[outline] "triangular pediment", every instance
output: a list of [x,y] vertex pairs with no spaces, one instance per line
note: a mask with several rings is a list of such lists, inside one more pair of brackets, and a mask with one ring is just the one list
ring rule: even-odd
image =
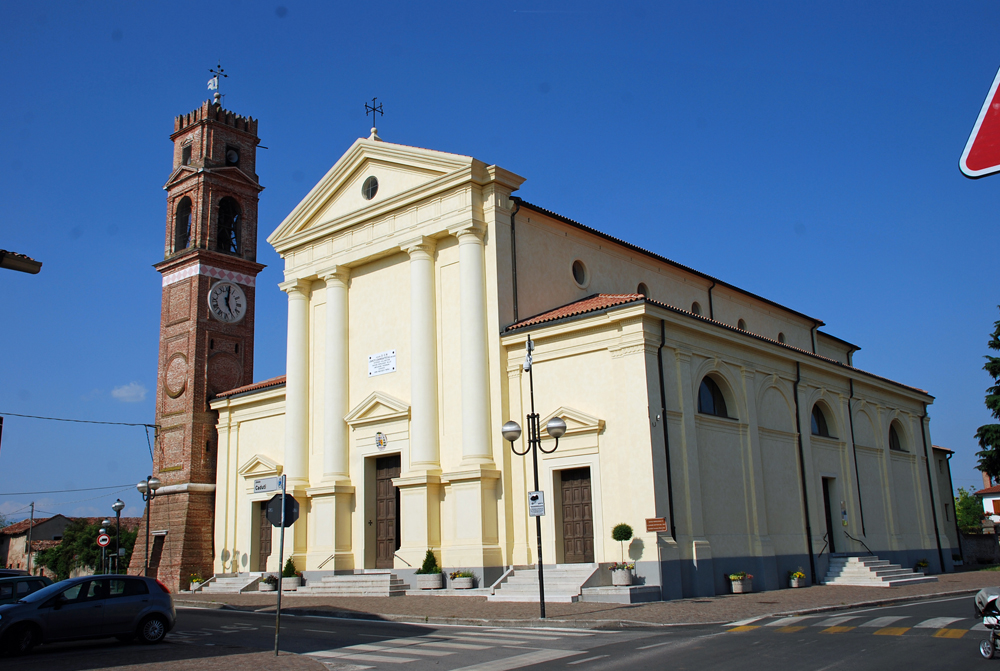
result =
[[[224,167],[208,169],[203,169],[202,173],[211,173],[217,176],[232,180],[252,186],[259,190],[261,188],[257,182],[237,167],[228,166]],[[199,173],[198,169],[190,165],[186,166],[181,165],[177,167],[171,174],[163,188],[166,189],[172,189],[182,182],[196,178]]]
[[265,456],[256,454],[243,464],[238,470],[238,474],[246,478],[253,478],[266,477],[280,475],[283,469],[281,465]]
[[[485,168],[485,165],[471,157],[383,142],[369,138],[357,140],[267,239],[281,252],[283,242],[299,233],[356,216],[378,215],[386,209],[400,206],[399,198],[408,194],[417,194],[441,180],[457,174],[472,174],[473,168]],[[378,179],[378,190],[371,200],[365,198],[361,187],[370,175]]]
[[566,435],[599,432],[603,430],[605,422],[598,418],[574,409],[563,406],[557,409],[541,420],[541,426],[544,428],[548,421],[554,417],[560,417],[565,421],[567,426]]
[[382,422],[397,419],[409,419],[410,406],[400,400],[381,392],[373,392],[353,409],[344,419],[352,427],[378,422]]

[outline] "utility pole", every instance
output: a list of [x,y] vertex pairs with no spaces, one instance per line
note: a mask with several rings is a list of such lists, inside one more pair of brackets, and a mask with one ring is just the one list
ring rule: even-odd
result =
[[27,539],[27,570],[29,575],[31,575],[31,540],[33,521],[34,502],[31,502],[31,509]]

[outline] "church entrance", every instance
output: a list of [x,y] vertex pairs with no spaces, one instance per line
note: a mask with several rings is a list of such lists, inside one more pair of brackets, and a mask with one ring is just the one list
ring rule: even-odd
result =
[[589,467],[561,471],[561,486],[562,520],[564,555],[563,559],[565,563],[594,563],[593,524],[591,490],[591,477]]
[[401,459],[399,454],[376,459],[376,560],[375,567],[379,569],[394,568],[394,555],[400,546],[400,525],[399,490],[392,483],[393,478],[399,477],[401,470]]
[[267,506],[267,501],[259,503],[258,524],[259,539],[258,542],[258,561],[257,565],[259,571],[265,571],[267,566],[267,562],[272,550],[272,526],[266,516]]

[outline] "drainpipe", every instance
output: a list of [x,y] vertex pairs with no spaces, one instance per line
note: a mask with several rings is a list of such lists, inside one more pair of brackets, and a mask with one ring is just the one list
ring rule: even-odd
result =
[[716,285],[716,281],[713,280],[712,284],[708,290],[708,298],[710,315],[710,319],[714,320],[714,312],[712,291]]
[[941,572],[944,572],[943,552],[940,539],[940,534],[936,510],[937,508],[937,500],[933,489],[931,476],[930,459],[928,452],[925,422],[927,417],[926,406],[926,402],[923,405],[923,414],[921,417],[921,430],[925,455],[925,462],[927,474],[929,492],[931,499],[932,517],[934,526],[936,543],[939,556],[939,564]]
[[851,402],[854,394],[853,379],[850,379],[850,394],[848,408],[848,412],[850,423],[850,433],[855,466],[856,477],[856,481],[858,492],[858,500],[860,517],[862,529],[862,536],[866,537],[866,533],[863,509],[862,497],[859,474],[859,470],[857,458],[853,420],[853,411]]
[[807,549],[809,555],[812,585],[817,584],[815,560],[812,548],[812,538],[808,502],[808,496],[803,444],[801,434],[801,420],[798,388],[801,378],[800,363],[796,361],[796,379],[793,385],[793,392],[795,403],[796,425],[800,466],[800,475],[803,499],[803,503]]
[[512,278],[513,310],[513,323],[518,322],[518,295],[517,286],[516,253],[515,222],[515,217],[521,206],[521,199],[517,197],[513,197],[509,198],[514,202],[515,206],[510,215],[511,241],[511,256]]
[[960,531],[957,522],[957,512],[954,505],[954,491],[950,463],[953,453],[948,453],[946,457],[948,462],[949,491],[952,497],[953,517],[956,535],[956,540],[960,553],[961,560],[964,567],[964,551],[962,547]]
[[668,490],[669,516],[671,539],[676,542],[676,535],[673,494],[671,465],[666,413],[665,408],[665,390],[662,351],[665,344],[665,320],[661,319],[661,342],[657,352],[658,369],[661,416],[660,422],[662,427],[666,461],[666,471]]
[[812,353],[817,354],[816,348],[817,350],[816,341],[816,333],[819,325],[814,323],[814,326],[811,331]]

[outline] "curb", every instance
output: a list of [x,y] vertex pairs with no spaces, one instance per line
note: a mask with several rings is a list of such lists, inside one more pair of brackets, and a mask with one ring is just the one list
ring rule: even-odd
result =
[[759,619],[766,617],[803,615],[815,613],[844,611],[859,608],[884,606],[932,599],[944,597],[966,595],[978,593],[982,588],[933,593],[929,594],[893,597],[883,599],[830,606],[773,613],[762,615]]

